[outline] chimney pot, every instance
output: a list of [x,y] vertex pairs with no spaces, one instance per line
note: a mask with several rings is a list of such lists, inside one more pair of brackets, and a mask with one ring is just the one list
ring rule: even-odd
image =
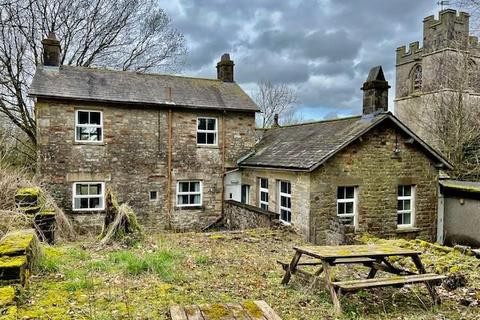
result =
[[388,111],[388,90],[390,87],[384,76],[383,70],[381,66],[378,66],[371,69],[368,76],[367,81],[363,85],[361,89],[364,93],[363,94],[363,114],[365,115],[375,113]]
[[220,61],[218,62],[216,67],[217,69],[217,79],[226,82],[234,82],[234,62],[230,59],[230,55],[228,53],[224,53],[221,57]]
[[279,114],[277,113],[274,114],[274,119],[272,127],[280,127],[279,122]]
[[61,50],[60,43],[56,37],[55,32],[49,32],[48,37],[42,40],[43,50],[43,64],[46,66],[60,66],[60,54]]

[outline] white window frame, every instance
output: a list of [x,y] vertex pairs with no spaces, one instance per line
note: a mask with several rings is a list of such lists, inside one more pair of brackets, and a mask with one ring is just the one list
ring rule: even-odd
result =
[[[269,187],[268,179],[259,177],[258,180],[258,186],[259,190],[258,195],[258,205],[261,209],[269,211],[269,200],[270,196],[269,195],[269,191],[268,187]],[[267,194],[268,201],[262,201],[262,196],[261,198],[262,192]],[[267,182],[267,188],[262,188],[262,180],[266,180]],[[262,204],[266,206],[266,209],[262,208]]]
[[[94,181],[84,181],[80,182],[74,182],[72,185],[72,210],[75,211],[100,211],[105,210],[105,184],[104,182]],[[89,185],[91,184],[101,184],[102,191],[100,195],[77,195],[76,193],[77,185]],[[99,208],[75,208],[75,200],[81,198],[100,198],[101,200],[102,206]]]
[[[197,117],[197,133],[196,137],[198,146],[218,146],[218,118],[212,117]],[[214,133],[215,137],[214,142],[213,144],[208,143],[207,140],[209,139],[204,140],[207,142],[204,143],[199,143],[198,140],[198,134],[201,133]],[[214,130],[202,129],[198,129],[199,125],[200,119],[204,119],[208,121],[212,119],[215,120],[215,128]]]
[[[283,223],[289,225],[291,224],[292,218],[292,211],[291,207],[292,203],[292,198],[291,194],[292,190],[292,185],[290,181],[282,180],[278,180],[277,184],[278,192],[278,208],[279,220]],[[290,186],[290,195],[289,193],[285,193],[281,191],[281,187],[282,183],[288,183]],[[282,197],[289,198],[290,200],[290,208],[282,206],[281,201]],[[283,210],[289,212],[290,217],[290,221],[284,220],[282,219],[281,212]]]
[[[358,194],[358,186],[338,186],[336,191],[337,193],[337,204],[336,213],[338,217],[353,217],[353,222],[352,227],[353,225],[356,229],[357,227],[358,220],[357,218],[357,214]],[[354,195],[353,199],[351,198],[339,199],[338,196],[338,189],[341,188],[353,188],[354,190]],[[339,204],[342,203],[352,203],[353,201],[353,213],[351,214],[339,214],[338,212]]]
[[[150,190],[149,193],[149,201],[154,202],[158,201],[158,190]],[[155,193],[155,195],[157,197],[153,198],[152,197],[152,193]]]
[[[103,141],[104,130],[103,125],[103,111],[99,110],[77,109],[75,111],[75,142],[84,143],[102,143]],[[101,129],[100,140],[90,141],[92,140],[84,140],[78,139],[77,132],[78,127],[79,128],[99,128]],[[100,113],[100,123],[99,125],[93,124],[79,124],[79,112],[95,112]]]
[[[415,185],[398,185],[397,190],[397,228],[410,228],[414,226],[415,224],[415,195],[416,189]],[[403,215],[408,213],[410,213],[410,223],[408,224],[398,224],[398,215],[402,214]],[[410,210],[398,210],[398,201],[400,200],[409,200],[410,202]],[[411,188],[410,192],[410,196],[399,196],[398,189],[398,187],[409,187]]]
[[[203,202],[203,182],[200,180],[180,180],[182,181],[177,181],[176,196],[176,205],[179,207],[197,207],[202,206]],[[179,201],[179,196],[188,195],[197,195],[199,194],[200,196],[200,203],[196,204],[180,204]],[[186,191],[188,192],[181,192],[180,189],[180,183],[188,183],[196,183],[198,182],[200,187],[198,192]]]

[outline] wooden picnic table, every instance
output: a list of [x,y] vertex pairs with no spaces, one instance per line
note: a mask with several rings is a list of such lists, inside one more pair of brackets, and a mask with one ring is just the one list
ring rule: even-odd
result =
[[[339,246],[316,246],[294,247],[295,253],[290,263],[278,261],[283,267],[285,274],[282,280],[282,284],[287,284],[293,274],[300,274],[311,279],[313,285],[320,281],[330,293],[335,310],[340,313],[341,307],[339,298],[342,292],[351,292],[376,287],[399,286],[406,284],[421,283],[425,284],[435,304],[440,303],[434,284],[445,278],[441,275],[427,273],[420,259],[421,252],[388,245],[341,245]],[[342,281],[333,281],[334,277],[332,267],[339,265],[356,265],[367,266],[370,270],[365,279]],[[416,272],[396,267],[387,259],[394,256],[407,257],[411,258],[416,268]],[[379,270],[396,276],[383,278],[374,278]],[[319,266],[315,273],[306,272],[300,268],[305,266]],[[308,261],[301,261],[301,257],[308,257]]]
[[252,320],[282,320],[269,305],[264,301],[259,301],[247,301],[240,304],[238,303],[212,304],[183,306],[175,305],[170,308],[170,316],[172,320]]

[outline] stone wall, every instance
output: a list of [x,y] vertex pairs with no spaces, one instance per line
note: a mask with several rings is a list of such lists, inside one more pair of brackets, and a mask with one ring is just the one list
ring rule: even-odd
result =
[[267,228],[272,227],[276,223],[278,223],[278,214],[273,212],[267,211],[257,207],[230,200],[226,200],[224,208],[224,220],[227,227],[232,230],[242,230],[256,228]]
[[[380,237],[408,237],[413,235],[426,240],[433,240],[436,228],[438,176],[438,170],[435,165],[419,148],[410,138],[386,124],[382,124],[334,156],[312,173],[311,178],[311,241],[317,243],[337,242],[343,236],[342,231],[348,235],[351,230],[340,231],[337,227],[337,187],[342,186],[356,186],[358,191],[357,205],[358,221],[356,232],[367,232]],[[397,188],[399,184],[415,185],[416,192],[415,201],[415,219],[414,228],[406,229],[397,229]],[[393,156],[393,151],[397,143],[401,152],[398,157]]]
[[[38,172],[55,196],[62,208],[66,210],[77,224],[87,226],[89,230],[101,222],[102,212],[72,212],[72,186],[74,182],[87,181],[105,181],[105,187],[117,193],[120,202],[127,202],[138,212],[141,223],[147,228],[198,229],[217,219],[221,215],[222,207],[223,169],[234,165],[236,160],[254,146],[254,112],[232,112],[178,109],[172,111],[172,180],[169,191],[168,174],[168,110],[155,108],[100,104],[78,103],[38,99],[36,106],[38,149]],[[76,109],[103,110],[103,128],[104,142],[97,144],[75,143],[75,111]],[[178,180],[201,180],[203,184],[203,201],[201,206],[188,208],[176,207],[176,190]],[[218,122],[218,147],[202,147],[196,145],[196,126],[198,116],[216,117]],[[149,200],[149,191],[158,191],[158,199],[154,202]],[[170,192],[170,205],[168,202]]]

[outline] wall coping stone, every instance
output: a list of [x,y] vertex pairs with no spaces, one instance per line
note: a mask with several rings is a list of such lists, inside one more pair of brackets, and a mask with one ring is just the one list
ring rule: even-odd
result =
[[270,211],[268,211],[252,205],[246,204],[233,200],[225,200],[225,204],[226,203],[240,207],[244,208],[248,210],[253,211],[260,214],[266,215],[272,218],[278,218],[278,215],[280,214]]

